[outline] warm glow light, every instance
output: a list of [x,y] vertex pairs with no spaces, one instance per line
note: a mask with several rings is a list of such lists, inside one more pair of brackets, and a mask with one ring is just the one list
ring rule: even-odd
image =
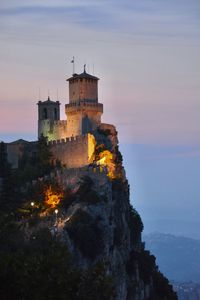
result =
[[[63,194],[61,193],[55,192],[53,191],[51,186],[46,190],[45,195],[45,203],[52,208],[54,208],[58,205],[60,201],[63,196]],[[57,209],[55,212],[56,213]]]
[[91,162],[93,161],[94,157],[94,155],[96,143],[95,137],[91,134],[88,134],[88,161]]
[[31,206],[33,207],[34,206],[34,202],[31,202]]
[[55,209],[55,213],[58,214],[58,209]]
[[106,151],[102,151],[99,155],[99,160],[97,161],[97,165],[103,166],[107,167],[108,173],[108,177],[112,179],[116,178],[115,177],[115,165],[113,161],[113,154],[108,150],[104,150]]

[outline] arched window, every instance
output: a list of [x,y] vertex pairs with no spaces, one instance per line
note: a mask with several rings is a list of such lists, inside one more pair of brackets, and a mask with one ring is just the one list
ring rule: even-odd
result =
[[44,108],[43,111],[43,119],[48,119],[47,108]]

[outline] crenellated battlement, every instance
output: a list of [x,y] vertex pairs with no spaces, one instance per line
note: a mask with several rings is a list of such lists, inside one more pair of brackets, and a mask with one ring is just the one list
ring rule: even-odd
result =
[[48,141],[47,143],[49,146],[56,145],[62,145],[70,143],[82,143],[86,139],[88,138],[88,134],[84,134],[86,135],[73,136],[68,138],[66,138],[55,140]]
[[90,164],[93,160],[93,156],[95,148],[96,143],[95,138],[92,134],[84,134],[86,135],[77,136],[48,142],[48,144],[53,155],[55,161],[58,160],[65,166],[68,168],[77,168],[86,166]]

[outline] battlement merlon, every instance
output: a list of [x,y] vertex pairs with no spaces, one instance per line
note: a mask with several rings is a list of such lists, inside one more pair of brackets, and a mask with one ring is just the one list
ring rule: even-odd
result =
[[90,111],[103,114],[103,104],[99,103],[94,103],[86,101],[78,101],[80,102],[75,102],[68,104],[65,105],[65,110],[66,114],[71,113],[73,113],[88,110],[86,111]]

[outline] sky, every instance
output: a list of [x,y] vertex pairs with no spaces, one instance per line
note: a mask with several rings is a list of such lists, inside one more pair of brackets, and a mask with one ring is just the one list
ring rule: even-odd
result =
[[0,140],[11,141],[20,138],[32,140],[37,138],[37,100],[46,100],[49,94],[52,100],[59,100],[62,104],[62,119],[64,119],[64,104],[68,102],[68,88],[66,80],[72,73],[71,58],[75,56],[75,72],[82,72],[85,63],[87,71],[99,77],[99,101],[104,104],[103,122],[115,124],[119,134],[120,147],[124,156],[124,162],[131,187],[131,198],[133,204],[141,214],[147,231],[162,231],[190,236],[197,236],[195,227],[199,225],[200,204],[199,177],[200,169],[200,58],[200,0],[98,0],[0,0]]

